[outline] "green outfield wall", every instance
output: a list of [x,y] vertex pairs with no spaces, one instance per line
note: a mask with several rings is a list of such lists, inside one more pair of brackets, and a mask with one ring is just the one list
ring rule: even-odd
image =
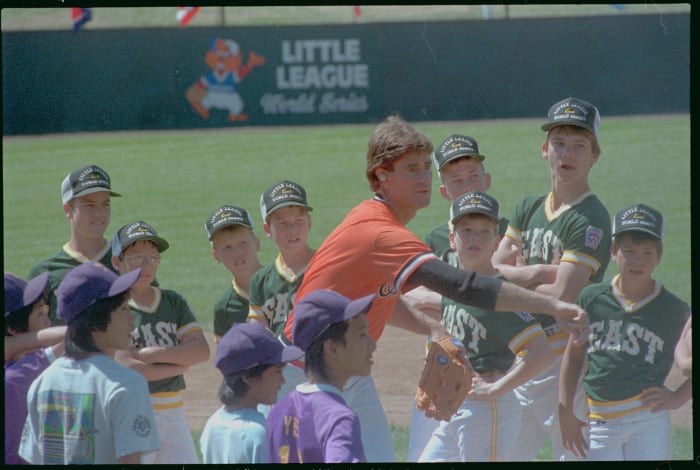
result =
[[338,25],[101,30],[2,33],[3,130],[5,135],[93,131],[351,123],[372,123],[395,111],[410,121],[457,120],[496,118],[542,117],[551,103],[572,94],[597,104],[603,115],[690,112],[690,14],[648,15],[623,16]]

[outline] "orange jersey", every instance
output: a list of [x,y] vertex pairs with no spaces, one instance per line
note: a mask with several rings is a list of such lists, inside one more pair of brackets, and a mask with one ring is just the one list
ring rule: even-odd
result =
[[[380,336],[401,294],[416,286],[408,286],[406,281],[419,265],[436,257],[427,245],[397,221],[387,205],[376,197],[361,203],[350,211],[343,221],[333,230],[311,259],[295,300],[296,303],[308,293],[320,289],[331,289],[353,300],[374,293],[377,297],[367,315],[370,336],[376,341]],[[288,317],[284,332],[287,338],[292,338],[293,309]]]

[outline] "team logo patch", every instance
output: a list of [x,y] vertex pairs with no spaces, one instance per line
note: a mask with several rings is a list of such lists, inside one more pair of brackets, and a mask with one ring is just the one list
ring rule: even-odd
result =
[[465,348],[463,344],[459,339],[453,337],[453,338],[450,339],[450,342],[457,347],[462,349],[466,349]]
[[381,298],[385,298],[397,295],[398,291],[395,285],[391,282],[387,282],[378,288],[377,296]]
[[522,312],[515,312],[520,318],[527,322],[535,320],[533,316],[529,313],[520,311]]
[[135,419],[132,428],[136,435],[140,437],[145,437],[149,435],[151,431],[152,426],[149,419],[143,415],[138,415]]
[[599,245],[602,239],[603,235],[602,230],[596,227],[590,226],[586,228],[585,246],[595,250]]
[[438,355],[436,358],[436,362],[440,365],[444,366],[445,365],[448,363],[448,359],[446,356],[442,355]]

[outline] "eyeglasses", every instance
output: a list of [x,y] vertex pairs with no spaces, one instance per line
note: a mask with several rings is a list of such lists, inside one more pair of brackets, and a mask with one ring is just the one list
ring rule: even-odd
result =
[[151,256],[135,255],[130,256],[125,256],[124,260],[130,264],[139,266],[143,266],[145,263],[149,264],[153,266],[157,266],[161,260],[160,256]]

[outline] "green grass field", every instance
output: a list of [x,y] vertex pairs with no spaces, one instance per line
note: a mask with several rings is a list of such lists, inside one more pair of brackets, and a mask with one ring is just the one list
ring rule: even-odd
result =
[[[317,247],[351,207],[371,195],[364,174],[365,147],[373,125],[281,128],[243,128],[202,131],[139,132],[3,138],[3,217],[4,269],[25,278],[34,262],[57,251],[69,237],[69,225],[61,209],[60,182],[71,169],[94,163],[109,171],[114,189],[125,197],[112,199],[112,220],[106,235],[110,240],[119,226],[142,218],[171,243],[157,274],[162,287],[178,290],[189,302],[207,331],[212,329],[212,307],[230,280],[230,274],[213,260],[203,226],[208,214],[224,202],[247,207],[260,228],[259,195],[263,188],[283,178],[303,184],[314,209],[310,245]],[[628,205],[641,201],[659,209],[666,217],[664,256],[655,276],[680,297],[691,302],[690,211],[690,119],[688,115],[642,117],[603,117],[601,132],[602,157],[591,173],[591,186],[612,213]],[[493,175],[492,194],[500,201],[504,215],[509,217],[516,203],[527,194],[546,191],[549,186],[548,169],[539,151],[544,135],[539,129],[540,120],[416,123],[436,144],[452,133],[466,133],[478,139],[488,171]],[[433,180],[433,204],[420,212],[408,227],[422,237],[428,229],[447,219],[448,205],[439,194],[437,177]],[[264,264],[271,261],[275,252],[272,242],[263,237],[260,258]],[[692,457],[692,438],[685,440],[684,446],[674,458]],[[407,431],[397,428],[398,439],[407,439]],[[616,272],[612,264],[607,272]]]

